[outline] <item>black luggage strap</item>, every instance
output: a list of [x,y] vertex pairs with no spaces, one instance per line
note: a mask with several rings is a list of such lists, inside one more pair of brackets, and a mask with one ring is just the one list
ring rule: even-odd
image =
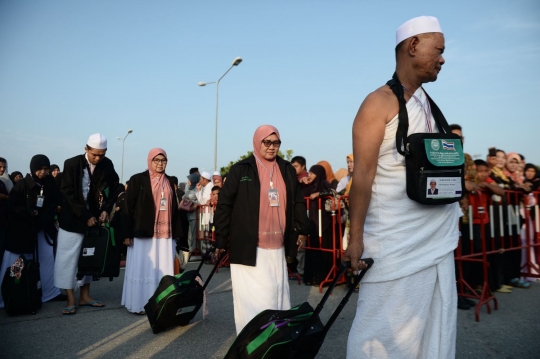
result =
[[[399,105],[399,112],[398,117],[399,121],[398,128],[396,132],[396,145],[398,153],[404,156],[408,155],[408,149],[405,140],[407,137],[409,125],[409,121],[405,98],[404,97],[404,90],[402,85],[398,78],[396,73],[394,73],[391,80],[386,83],[391,89],[397,98]],[[450,133],[451,131],[449,126],[444,116],[439,108],[427,93],[424,91],[431,107],[431,112],[437,127],[440,133]]]
[[[325,304],[340,278],[351,265],[350,261],[346,261],[341,263],[337,274],[335,278],[314,311],[310,318],[306,321],[296,339],[294,344],[291,348],[292,353],[296,353],[297,347],[300,343],[300,339],[304,337],[308,332],[316,318],[318,317],[324,307]],[[360,273],[355,277],[354,285],[350,287],[348,291],[324,327],[322,333],[322,339],[324,337],[341,312],[343,308],[349,300],[356,287],[369,269],[370,269],[374,262],[371,258],[361,259],[367,264],[367,268],[360,271]]]

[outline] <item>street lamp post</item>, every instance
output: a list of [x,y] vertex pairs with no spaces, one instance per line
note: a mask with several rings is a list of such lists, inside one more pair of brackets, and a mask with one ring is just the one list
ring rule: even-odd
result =
[[218,113],[219,83],[225,76],[234,66],[238,66],[242,61],[242,57],[236,57],[233,61],[231,66],[229,68],[217,81],[211,82],[199,82],[198,85],[201,86],[205,86],[208,84],[216,84],[216,111],[215,130],[215,134],[214,155],[214,170],[217,171],[217,150],[218,128]]
[[123,139],[121,137],[117,137],[117,140],[122,140],[122,156],[121,173],[121,181],[119,182],[123,183],[123,176],[124,158],[124,145],[126,138],[134,131],[131,129],[129,129],[127,133]]

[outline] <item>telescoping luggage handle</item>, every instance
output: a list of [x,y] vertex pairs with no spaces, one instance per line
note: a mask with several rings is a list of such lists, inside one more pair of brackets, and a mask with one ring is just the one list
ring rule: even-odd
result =
[[[350,261],[341,262],[338,273],[318,305],[310,318],[303,327],[296,340],[296,344],[291,349],[294,354],[297,350],[297,346],[300,342],[300,339],[307,334],[314,320],[318,317],[331,293],[332,292],[341,276],[351,265]],[[374,260],[370,258],[362,259],[367,265],[367,268],[360,271],[360,272],[356,277],[354,283],[350,288],[324,327],[322,333],[322,339],[324,337],[348,301],[357,286],[366,273],[374,263]]]
[[[217,269],[221,261],[226,253],[226,251],[222,253],[221,253],[213,268],[208,277],[204,282],[205,283],[202,289],[204,291],[208,285],[210,281]],[[205,260],[211,255],[211,253],[215,251],[215,249],[211,248],[206,251],[206,252],[201,259],[201,261],[197,269],[197,271],[200,275],[200,271],[203,265]],[[195,280],[194,278],[191,280]]]

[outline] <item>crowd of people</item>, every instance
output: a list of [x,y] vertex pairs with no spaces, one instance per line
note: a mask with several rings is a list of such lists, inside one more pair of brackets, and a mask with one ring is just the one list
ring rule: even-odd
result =
[[[0,221],[2,240],[0,244],[5,251],[0,261],[2,274],[22,254],[32,256],[37,245],[41,267],[43,287],[43,301],[68,300],[63,313],[75,313],[76,307],[73,289],[81,285],[80,305],[103,306],[101,302],[92,299],[89,294],[90,277],[76,283],[75,276],[79,247],[72,244],[81,242],[87,227],[110,220],[123,244],[122,250],[126,257],[126,272],[122,302],[130,312],[143,314],[146,302],[153,293],[163,275],[172,274],[174,257],[180,252],[184,268],[196,247],[204,253],[209,247],[209,241],[195,242],[200,238],[196,233],[197,210],[187,211],[178,210],[181,200],[188,200],[191,208],[210,207],[213,213],[217,208],[220,191],[228,176],[191,168],[185,182],[178,183],[177,177],[166,175],[167,157],[165,150],[157,148],[151,150],[147,159],[147,171],[132,176],[125,186],[119,183],[111,161],[106,158],[106,139],[100,134],[90,136],[83,154],[66,161],[63,172],[43,155],[35,155],[30,162],[30,172],[24,178],[20,171],[8,172],[6,159],[0,158]],[[475,253],[480,251],[480,215],[489,222],[489,215],[476,213],[469,217],[469,205],[485,205],[491,195],[499,201],[506,196],[504,190],[515,190],[530,193],[540,188],[539,174],[535,165],[526,162],[522,155],[492,148],[485,160],[472,158],[466,154],[466,194],[460,202],[463,214],[460,220],[462,236],[466,243],[469,236],[469,218],[473,218]],[[308,216],[306,232],[310,239],[309,246],[329,249],[347,247],[348,219],[348,203],[345,199],[344,216],[337,219],[346,239],[342,241],[337,226],[332,226],[332,213],[324,210],[319,218],[319,197],[347,196],[351,188],[355,156],[351,154],[346,157],[347,170],[343,168],[335,172],[327,161],[319,161],[308,169],[306,157],[296,156],[290,160],[302,196],[308,200],[307,209]],[[490,287],[494,292],[511,293],[513,288],[530,288],[532,278],[521,278],[520,271],[523,259],[521,251],[509,251],[499,255],[490,255]],[[319,286],[326,278],[332,266],[332,252],[306,250],[301,246],[294,258],[288,258],[289,272],[298,273],[306,285]],[[480,292],[484,281],[481,265],[464,263],[464,278]],[[468,309],[476,303],[467,298],[458,298],[458,309]],[[451,125],[452,131],[464,140],[460,125]],[[517,246],[515,233],[506,246]],[[175,239],[186,239],[185,252]],[[470,253],[469,246],[463,246],[464,254]],[[495,237],[501,237],[498,222]],[[38,197],[46,198],[38,208]],[[108,188],[108,196],[98,189]],[[128,185],[140,190],[128,191]],[[66,294],[61,294],[58,288],[66,289]],[[63,273],[55,276],[55,261],[57,271]],[[225,202],[231,194],[225,192]],[[144,263],[149,258],[154,262]],[[213,226],[213,217],[209,222]]]
[[[147,160],[147,170],[133,176],[124,185],[120,183],[112,161],[106,157],[107,139],[99,133],[90,136],[85,147],[85,153],[66,160],[61,173],[59,165],[51,165],[47,156],[40,154],[31,158],[29,172],[24,178],[19,171],[8,172],[8,160],[0,157],[0,286],[6,272],[22,254],[28,259],[39,259],[42,290],[42,301],[67,301],[61,313],[67,315],[75,314],[77,306],[104,307],[104,303],[90,297],[90,285],[94,278],[86,276],[78,281],[76,277],[78,261],[84,236],[89,228],[107,223],[115,229],[115,236],[125,259],[122,263],[126,266],[122,303],[130,313],[144,314],[144,307],[164,275],[172,275],[174,259],[182,253],[184,268],[188,261],[190,250],[195,250],[195,207],[200,206],[215,206],[223,180],[218,171],[211,175],[207,172],[200,174],[197,168],[192,168],[185,182],[179,184],[178,179],[165,173],[168,161],[166,151],[160,148],[150,150]],[[189,200],[190,208],[182,210],[180,202],[185,199]],[[74,288],[80,288],[80,295],[77,303]],[[0,309],[5,306],[0,295]]]
[[[539,190],[540,182],[537,166],[526,162],[524,155],[495,148],[490,148],[485,160],[481,159],[474,160],[471,156],[465,153],[465,194],[460,203],[463,215],[460,219],[460,225],[462,236],[462,254],[482,253],[482,226],[487,251],[495,251],[501,248],[510,249],[526,244],[525,224],[526,216],[523,210],[517,215],[509,214],[508,206],[532,209],[531,215],[534,219],[535,196],[531,193]],[[499,293],[512,293],[513,288],[528,289],[537,278],[522,277],[521,272],[522,266],[526,264],[527,256],[524,249],[503,251],[488,256],[489,268],[488,280],[491,291]],[[463,279],[479,293],[481,293],[484,279],[482,265],[475,263],[463,262]],[[477,304],[470,299],[458,297],[458,308],[466,310]],[[531,262],[536,266],[540,261],[540,247],[531,252]],[[463,143],[465,144],[462,127],[456,124],[450,126],[452,132],[461,137]],[[511,229],[517,225],[520,229],[519,233]],[[471,227],[473,243],[472,250],[470,245]],[[514,194],[507,196],[508,190]],[[528,226],[532,228],[532,221]],[[490,216],[490,207],[493,212]]]

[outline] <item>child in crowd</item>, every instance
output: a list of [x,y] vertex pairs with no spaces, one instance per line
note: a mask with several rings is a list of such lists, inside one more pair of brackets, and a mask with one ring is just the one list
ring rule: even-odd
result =
[[532,183],[530,191],[537,191],[540,185],[540,180],[537,176],[537,170],[536,166],[530,163],[529,163],[524,166],[525,181],[527,183]]
[[221,188],[220,186],[214,186],[213,188],[212,186],[211,193],[210,204],[215,207],[216,206],[217,206],[219,195]]

